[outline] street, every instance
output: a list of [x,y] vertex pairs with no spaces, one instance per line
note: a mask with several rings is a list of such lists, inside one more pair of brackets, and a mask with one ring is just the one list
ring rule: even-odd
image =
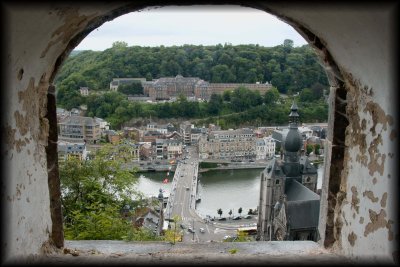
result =
[[[236,221],[228,219],[222,223],[216,219],[213,221],[203,218],[197,214],[195,209],[197,193],[198,173],[198,161],[197,154],[194,147],[189,147],[186,159],[179,161],[172,181],[171,195],[169,196],[165,214],[165,218],[170,219],[177,215],[179,216],[180,220],[177,224],[177,228],[184,232],[182,242],[205,242],[222,241],[225,236],[233,236],[237,235],[237,228],[243,226],[250,226],[256,224],[256,218],[248,219],[243,219]],[[204,232],[200,232],[200,228],[204,228]]]

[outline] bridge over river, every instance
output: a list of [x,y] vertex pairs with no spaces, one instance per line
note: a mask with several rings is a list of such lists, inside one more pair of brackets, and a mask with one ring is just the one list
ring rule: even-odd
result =
[[[188,159],[178,162],[176,168],[172,182],[171,189],[171,193],[168,200],[164,215],[165,219],[171,219],[174,215],[178,215],[181,219],[180,223],[185,227],[184,231],[183,242],[196,242],[219,241],[223,240],[224,236],[229,235],[236,235],[236,230],[239,226],[239,222],[229,220],[223,223],[209,221],[197,214],[196,209],[196,200],[198,196],[199,161],[193,147],[189,149]],[[246,220],[247,223],[255,223],[255,220]],[[189,227],[195,231],[193,232],[188,232]],[[199,231],[200,228],[204,228],[204,232]]]

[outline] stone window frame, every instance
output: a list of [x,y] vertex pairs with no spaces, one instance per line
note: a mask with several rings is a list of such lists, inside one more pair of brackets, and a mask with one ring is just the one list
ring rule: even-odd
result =
[[[325,174],[324,179],[327,179],[329,193],[327,197],[326,210],[327,214],[323,223],[326,226],[324,248],[330,248],[336,240],[333,229],[327,225],[333,225],[334,213],[328,209],[328,206],[336,206],[336,199],[333,198],[339,191],[338,185],[342,182],[338,173],[343,167],[344,152],[345,148],[342,144],[344,143],[345,135],[345,129],[349,123],[347,119],[332,114],[346,114],[347,103],[343,105],[343,100],[346,101],[347,90],[345,87],[342,76],[336,71],[339,69],[328,49],[319,38],[304,26],[282,15],[273,12],[269,10],[264,10],[264,12],[274,15],[303,34],[302,35],[311,46],[317,50],[317,54],[323,61],[325,65],[328,78],[330,85],[329,108],[328,129],[331,129],[332,142],[331,148],[324,151],[326,156],[325,171],[328,170],[328,178]],[[127,4],[126,6],[115,10],[110,10],[110,14],[104,14],[100,16],[90,25],[70,39],[66,48],[63,53],[59,55],[50,78],[50,85],[53,81],[55,76],[61,65],[68,55],[75,47],[81,41],[92,31],[101,26],[104,22],[121,16],[145,7],[150,7],[152,4],[143,4],[142,8],[137,7],[133,8],[132,5]],[[62,214],[55,214],[55,209],[51,208],[51,213],[52,219],[56,226],[62,230],[62,225],[57,225],[57,221],[54,217],[58,217]],[[59,240],[60,234],[52,235],[52,238],[55,244],[60,244],[64,240]],[[257,8],[256,6],[252,6],[243,1],[243,6]],[[57,156],[51,153],[47,153],[48,157],[52,157],[57,158]],[[49,184],[51,183],[50,178],[51,176],[49,171]],[[331,159],[331,155],[335,155],[335,159]],[[239,5],[236,1],[231,4]],[[59,179],[58,176],[51,179]],[[55,107],[52,112],[56,113]],[[50,191],[55,190],[49,187]],[[163,6],[168,6],[168,4],[163,4]],[[57,192],[49,192],[53,194]]]

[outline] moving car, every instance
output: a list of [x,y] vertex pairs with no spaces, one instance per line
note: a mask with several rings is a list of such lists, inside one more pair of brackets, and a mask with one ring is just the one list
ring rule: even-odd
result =
[[205,232],[205,229],[203,228],[199,228],[200,232],[203,233]]

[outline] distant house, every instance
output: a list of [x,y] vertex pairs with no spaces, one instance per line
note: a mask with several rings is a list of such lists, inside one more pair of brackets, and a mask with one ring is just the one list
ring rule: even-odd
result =
[[143,138],[143,142],[148,142],[155,143],[156,141],[156,139],[163,139],[165,137],[164,134],[161,133],[157,131],[147,131],[146,133],[145,131]]
[[200,128],[192,128],[190,134],[191,145],[198,144],[198,142],[200,138],[200,137],[203,133],[202,134],[202,129]]
[[153,159],[153,155],[156,154],[153,152],[153,148],[150,142],[142,142],[138,144],[140,144],[139,151],[139,156],[141,160],[144,160]]
[[86,149],[86,145],[84,142],[80,142],[74,143],[63,141],[58,141],[57,145],[58,149],[58,158],[60,162],[72,158],[76,158],[80,160],[86,160],[88,155],[88,151]]
[[78,108],[72,108],[70,112],[70,115],[73,116],[79,116],[81,112],[80,111]]
[[263,138],[257,138],[256,141],[256,159],[261,160],[270,159],[270,158],[274,157],[275,151],[275,140],[271,137],[265,137]]
[[191,141],[191,129],[195,126],[188,121],[186,121],[180,124],[180,134],[182,135],[184,144],[186,145],[190,145]]
[[182,142],[182,135],[175,131],[171,133],[169,133],[164,137],[167,139],[181,140]]
[[101,118],[94,117],[94,118],[99,125],[101,132],[106,131],[104,130],[109,130],[110,125],[109,122],[108,122]]
[[113,130],[110,130],[106,131],[107,136],[110,143],[115,145],[119,143],[121,140],[121,135],[116,132]]
[[167,134],[168,130],[166,126],[167,125],[158,125],[155,123],[149,123],[148,125],[147,123],[146,130],[149,131],[156,131],[162,134]]
[[89,94],[89,88],[87,87],[80,87],[80,94],[83,96],[88,96]]
[[156,142],[156,154],[157,159],[175,159],[181,156],[183,147],[182,141],[170,139],[171,140],[165,139],[157,139]]
[[124,127],[123,130],[123,134],[124,138],[130,139],[135,141],[138,142],[142,139],[143,135],[143,131],[139,129],[132,127]]
[[134,217],[134,226],[138,228],[145,228],[157,234],[159,234],[160,229],[159,225],[163,223],[159,213],[156,211],[150,208],[144,208],[137,211]]

